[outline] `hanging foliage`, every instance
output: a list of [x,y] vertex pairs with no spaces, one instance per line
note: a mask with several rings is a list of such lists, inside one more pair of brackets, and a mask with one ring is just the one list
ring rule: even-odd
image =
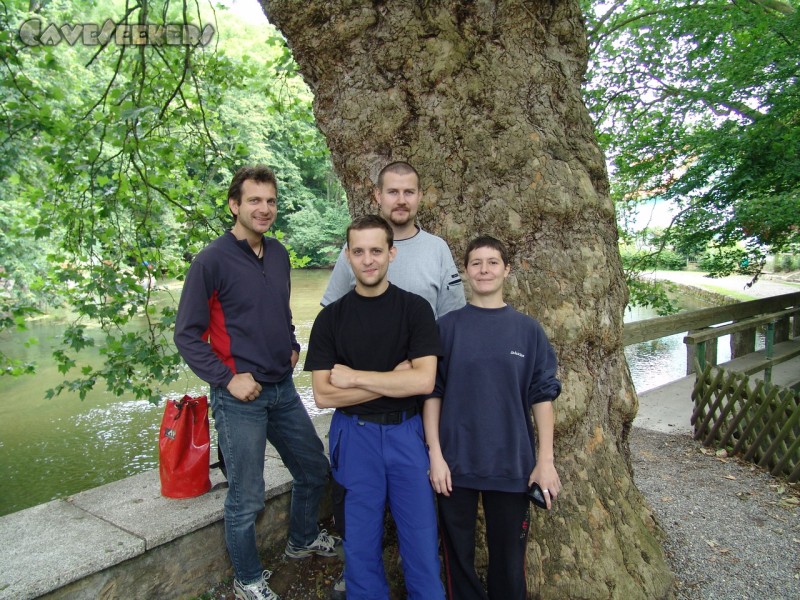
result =
[[672,247],[679,251],[700,247],[714,249],[712,274],[747,273],[758,277],[767,252],[781,252],[800,241],[800,66],[800,14],[797,0],[637,0],[628,2],[584,3],[589,25],[592,57],[585,96],[597,125],[601,142],[611,162],[612,195],[620,212],[632,210],[644,202],[663,201],[675,204],[676,215],[662,236],[659,248]]
[[[331,167],[327,149],[314,123],[309,90],[295,72],[291,56],[281,36],[267,23],[252,27],[202,1],[142,0],[97,5],[87,2],[48,2],[29,10],[28,2],[11,2],[0,13],[0,97],[3,107],[0,136],[4,159],[0,162],[0,198],[7,207],[0,239],[4,281],[16,294],[3,294],[2,327],[24,326],[24,314],[63,305],[75,316],[53,358],[66,379],[47,393],[52,396],[71,389],[82,397],[101,381],[114,393],[158,401],[163,386],[177,379],[182,364],[171,343],[175,302],[156,299],[157,282],[182,277],[192,256],[231,224],[225,194],[233,172],[242,164],[262,162],[273,166],[281,184],[279,229],[285,230],[291,214],[329,193]],[[97,344],[104,361],[100,366],[80,365],[80,349]],[[0,356],[4,374],[19,374],[33,369],[12,357]],[[306,262],[293,253],[297,266]]]

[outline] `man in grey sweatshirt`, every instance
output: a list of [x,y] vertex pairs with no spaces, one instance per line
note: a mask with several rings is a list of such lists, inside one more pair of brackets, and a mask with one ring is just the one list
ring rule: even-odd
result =
[[[396,161],[385,166],[379,174],[374,193],[374,200],[380,215],[388,221],[394,233],[394,246],[398,249],[395,258],[389,265],[388,276],[389,281],[404,290],[420,295],[430,304],[437,319],[450,311],[463,307],[466,303],[462,281],[449,248],[444,240],[423,230],[416,222],[417,211],[423,195],[420,186],[419,174],[413,166],[406,162]],[[343,248],[335,265],[321,304],[326,306],[343,296],[355,287],[356,280]],[[344,521],[341,500],[343,493],[333,481],[333,487],[335,519],[340,533],[344,534]],[[343,574],[334,584],[331,600],[343,600],[347,597]]]
[[[418,294],[429,302],[436,318],[465,305],[464,291],[461,279],[449,248],[444,240],[423,230],[415,221],[422,195],[418,174],[414,167],[405,162],[393,162],[383,168],[379,175],[373,197],[380,213],[392,226],[397,254],[395,260],[389,265],[388,280],[402,289]],[[341,297],[354,288],[355,278],[349,266],[343,249],[335,265],[321,304],[325,306]]]

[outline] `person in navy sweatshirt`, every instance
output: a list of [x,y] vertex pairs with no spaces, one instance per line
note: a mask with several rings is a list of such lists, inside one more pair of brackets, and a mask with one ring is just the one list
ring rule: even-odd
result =
[[228,191],[228,203],[235,225],[197,255],[187,273],[177,313],[174,341],[183,358],[196,375],[210,385],[211,404],[219,442],[224,457],[229,485],[224,507],[225,539],[235,574],[234,589],[236,599],[257,600],[278,600],[266,581],[271,573],[262,567],[256,542],[255,520],[265,503],[264,463],[267,439],[274,445],[293,478],[289,536],[285,554],[292,559],[313,555],[334,556],[340,539],[318,528],[319,504],[328,478],[329,466],[322,443],[295,388],[291,375],[301,350],[295,336],[290,307],[290,265],[288,252],[279,241],[265,235],[277,217],[277,181],[271,169],[261,165],[244,167],[235,173]]
[[[449,600],[522,600],[526,599],[525,559],[530,507],[527,491],[534,481],[541,486],[548,509],[560,492],[561,484],[554,462],[553,440],[554,424],[553,401],[560,393],[556,355],[540,323],[516,310],[504,302],[503,284],[511,269],[505,244],[490,236],[480,236],[468,245],[464,261],[466,277],[473,293],[467,306],[442,316],[437,322],[444,353],[439,362],[434,392],[424,403],[423,418],[431,465],[430,480],[437,497],[446,576],[445,587]],[[485,590],[474,566],[477,504],[480,495],[484,509],[489,559],[487,585]]]

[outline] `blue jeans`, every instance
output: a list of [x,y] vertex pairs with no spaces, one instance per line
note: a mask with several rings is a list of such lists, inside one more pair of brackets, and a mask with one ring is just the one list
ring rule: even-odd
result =
[[225,539],[236,579],[245,584],[259,580],[263,569],[257,548],[255,525],[257,515],[265,506],[264,464],[267,439],[273,444],[293,478],[292,500],[290,512],[289,541],[296,546],[305,546],[314,541],[319,533],[318,521],[320,500],[327,481],[329,466],[322,443],[289,375],[281,382],[263,385],[259,398],[251,402],[240,402],[224,388],[212,387],[211,392],[211,404],[220,447],[226,464],[229,487],[224,506]]

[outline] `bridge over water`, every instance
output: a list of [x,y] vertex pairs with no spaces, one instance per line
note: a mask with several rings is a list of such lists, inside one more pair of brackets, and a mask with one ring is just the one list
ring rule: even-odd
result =
[[[623,344],[628,345],[686,332],[687,376],[639,394],[639,412],[634,422],[635,426],[666,432],[692,432],[690,418],[693,412],[692,392],[696,378],[694,374],[695,360],[702,366],[708,363],[716,366],[717,342],[721,336],[731,335],[731,360],[717,366],[724,369],[748,375],[754,381],[765,380],[774,385],[798,389],[800,385],[800,292],[766,298],[625,324]],[[756,328],[765,329],[766,348],[755,351]]]

